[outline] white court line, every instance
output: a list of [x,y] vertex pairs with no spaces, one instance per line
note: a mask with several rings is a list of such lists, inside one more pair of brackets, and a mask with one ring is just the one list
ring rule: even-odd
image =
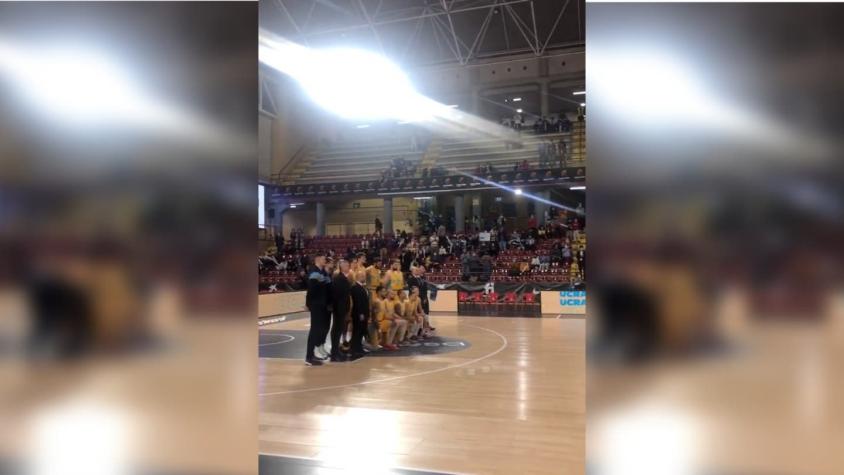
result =
[[279,344],[288,343],[294,340],[296,338],[295,337],[291,335],[282,334],[277,336],[285,336],[290,338],[287,340],[279,341],[277,342],[260,344],[258,345],[259,347]]
[[338,389],[362,385],[379,383],[404,379],[436,373],[473,364],[496,355],[502,351],[508,346],[508,339],[496,331],[487,328],[464,323],[463,325],[476,328],[490,332],[498,336],[503,342],[502,346],[493,352],[481,357],[466,362],[432,370],[411,374],[379,379],[341,385],[327,386],[286,391],[282,391],[266,393],[259,393],[258,397],[309,392],[331,389]]

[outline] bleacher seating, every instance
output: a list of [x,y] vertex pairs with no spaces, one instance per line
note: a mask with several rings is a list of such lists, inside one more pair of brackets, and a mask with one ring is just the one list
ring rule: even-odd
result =
[[[582,166],[585,160],[585,122],[573,122],[571,131],[538,135],[529,130],[523,130],[515,141],[503,138],[474,137],[464,134],[449,136],[435,136],[429,140],[423,138],[427,132],[407,127],[363,129],[346,132],[345,136],[332,142],[322,142],[315,145],[293,164],[292,169],[279,179],[284,184],[310,184],[356,182],[381,180],[382,174],[395,158],[403,158],[410,168],[417,167],[416,177],[421,176],[421,169],[440,167],[448,171],[455,170],[472,174],[478,166],[492,165],[499,171],[510,171],[515,164],[527,160],[533,170],[540,166],[539,145],[544,142],[555,145],[561,141],[566,142],[567,162],[571,165]],[[430,152],[423,162],[427,147],[434,144]],[[550,159],[548,164],[559,165],[558,159]],[[412,134],[416,135],[416,148],[412,144]]]
[[570,151],[572,133],[561,133],[537,135],[526,131],[521,134],[520,147],[509,147],[505,140],[497,138],[470,139],[466,137],[443,139],[441,148],[436,164],[449,170],[456,169],[464,172],[471,173],[479,166],[491,164],[500,171],[508,171],[517,163],[527,160],[534,170],[539,166],[539,157],[538,146],[544,142],[556,143],[561,140],[567,143]]
[[304,169],[297,175],[296,184],[307,184],[364,181],[380,179],[383,171],[388,168],[393,159],[402,158],[412,166],[418,165],[424,152],[423,147],[417,147],[417,151],[413,151],[409,132],[395,131],[370,131],[365,129],[347,139],[329,144],[322,144],[314,148],[303,164]]

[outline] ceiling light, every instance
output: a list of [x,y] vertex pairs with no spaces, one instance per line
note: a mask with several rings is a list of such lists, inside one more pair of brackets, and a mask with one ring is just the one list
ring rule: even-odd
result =
[[515,97],[512,99],[514,102],[518,102],[522,101],[522,98],[521,97]]
[[523,109],[519,108],[515,111],[518,113],[522,113],[523,111]]
[[514,191],[515,194],[518,195],[522,195],[523,192],[521,188],[516,188]]
[[293,77],[302,87],[310,98],[320,106],[342,117],[350,119],[383,119],[388,118],[407,119],[408,110],[418,109],[422,98],[415,90],[405,73],[396,65],[381,55],[360,49],[345,48],[312,49],[263,34],[259,39],[259,57],[260,61]]
[[586,188],[586,186],[573,186],[568,189],[572,190],[585,190]]
[[585,95],[586,93],[586,91],[584,90],[580,91],[575,91],[571,94],[574,95]]
[[580,103],[581,108],[582,107],[585,107],[586,105],[586,103]]

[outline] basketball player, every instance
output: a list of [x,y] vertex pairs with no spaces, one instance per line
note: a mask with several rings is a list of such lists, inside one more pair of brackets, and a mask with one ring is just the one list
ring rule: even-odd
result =
[[408,317],[412,323],[412,325],[409,330],[410,337],[408,338],[412,341],[416,341],[419,337],[417,336],[423,326],[425,315],[419,295],[419,287],[412,287],[410,296],[408,300],[409,302],[408,309],[409,307],[409,313]]
[[388,295],[388,291],[384,286],[379,286],[372,304],[373,314],[373,320],[377,334],[379,343],[382,348],[393,351],[398,348],[390,344],[394,336],[397,329],[393,308],[389,303]]
[[410,343],[411,340],[415,340],[415,334],[417,330],[416,323],[417,323],[416,308],[419,306],[418,297],[409,297],[407,291],[402,291],[400,294],[400,299],[402,302],[403,318],[406,323],[406,329],[399,339],[399,344],[405,346]]
[[385,273],[383,284],[391,290],[393,290],[396,294],[404,289],[405,284],[404,281],[404,276],[400,268],[400,260],[392,260],[391,269]]
[[366,255],[363,253],[358,253],[352,261],[350,268],[351,274],[354,278],[360,270],[365,270],[366,259]]
[[409,286],[418,288],[421,307],[424,315],[424,324],[418,331],[417,336],[424,336],[437,330],[430,325],[429,312],[428,285],[427,281],[425,278],[425,266],[416,266],[411,269],[412,274],[408,281]]
[[388,342],[392,350],[398,349],[399,337],[403,336],[407,329],[407,321],[403,318],[404,306],[396,291],[389,289],[387,293],[387,300],[385,317],[393,322]]
[[371,295],[378,295],[377,288],[382,285],[381,282],[382,279],[381,274],[381,265],[380,261],[375,261],[372,265],[366,268],[367,283],[367,287]]

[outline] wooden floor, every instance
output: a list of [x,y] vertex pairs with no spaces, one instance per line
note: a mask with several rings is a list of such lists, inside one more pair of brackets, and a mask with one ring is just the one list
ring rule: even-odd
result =
[[[438,355],[407,357],[368,357],[355,362],[306,368],[302,360],[261,358],[259,362],[259,448],[261,453],[320,459],[349,473],[375,474],[390,468],[408,468],[440,472],[491,474],[579,474],[584,472],[585,428],[585,320],[581,318],[527,318],[434,316],[433,321],[440,335],[464,339],[472,344],[466,350]],[[264,326],[261,330],[304,330],[309,321],[305,319]]]

